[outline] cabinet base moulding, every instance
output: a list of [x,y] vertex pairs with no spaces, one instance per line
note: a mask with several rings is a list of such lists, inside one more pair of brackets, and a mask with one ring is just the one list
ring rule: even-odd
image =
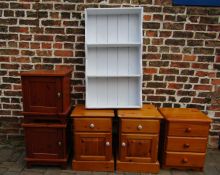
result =
[[25,158],[26,163],[28,168],[31,168],[32,165],[59,165],[63,168],[61,169],[66,169],[68,160],[68,158],[60,159],[43,159],[29,158]]
[[107,161],[79,161],[73,160],[72,163],[72,169],[76,171],[106,171],[113,172],[114,170],[114,162],[113,160]]
[[158,173],[160,170],[160,165],[158,161],[154,163],[150,163],[134,162],[122,162],[118,160],[117,159],[116,167],[117,171],[130,172],[134,172],[151,173]]

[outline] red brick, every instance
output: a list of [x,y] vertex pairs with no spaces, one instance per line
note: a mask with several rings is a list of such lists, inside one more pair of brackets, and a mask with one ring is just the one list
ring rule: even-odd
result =
[[213,79],[212,82],[213,85],[220,85],[220,79]]
[[70,57],[74,56],[73,55],[73,51],[65,50],[55,50],[54,55],[57,56]]
[[53,47],[51,45],[53,44],[50,43],[42,43],[42,49],[51,49]]
[[212,86],[210,85],[194,85],[194,89],[197,90],[204,90],[207,91],[205,90],[211,91],[212,90]]
[[153,74],[157,73],[157,69],[155,68],[144,68],[144,74]]
[[216,73],[214,72],[201,71],[197,71],[196,74],[196,76],[202,77],[206,77],[207,76],[211,78],[212,78],[216,77]]
[[143,21],[150,21],[151,19],[151,15],[144,15],[143,19],[145,20]]
[[184,55],[183,60],[184,61],[196,61],[196,56],[194,55]]
[[173,89],[182,89],[183,88],[183,84],[171,83],[169,83],[168,86],[168,88]]
[[63,44],[61,43],[54,43],[53,46],[53,48],[60,49],[62,48]]
[[12,57],[11,60],[12,62],[25,63],[29,63],[30,62],[30,58],[28,57]]
[[37,56],[52,56],[52,51],[50,50],[37,50],[36,52]]

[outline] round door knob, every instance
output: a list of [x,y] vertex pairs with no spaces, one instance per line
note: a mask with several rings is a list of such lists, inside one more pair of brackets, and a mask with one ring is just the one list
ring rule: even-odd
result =
[[191,128],[187,128],[186,127],[185,132],[190,133],[192,129]]
[[188,144],[184,144],[184,148],[189,148],[191,146]]
[[61,98],[61,93],[59,91],[57,94],[58,99],[60,96]]
[[92,128],[96,127],[95,126],[92,122],[89,127]]
[[60,140],[58,143],[59,146],[62,146],[62,142]]
[[183,158],[182,161],[184,163],[188,163],[188,159],[187,158]]
[[137,126],[138,130],[142,130],[143,126],[142,128],[142,125],[139,125]]
[[110,142],[106,142],[106,146],[110,146]]
[[127,146],[126,145],[125,141],[124,143],[123,141],[121,145],[123,146],[121,147],[123,147]]

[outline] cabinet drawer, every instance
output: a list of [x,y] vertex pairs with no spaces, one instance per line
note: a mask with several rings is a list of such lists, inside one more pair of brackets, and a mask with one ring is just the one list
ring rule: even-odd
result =
[[156,120],[151,120],[135,119],[122,119],[121,122],[121,128],[122,132],[133,133],[131,132],[140,133],[159,133],[160,123],[160,121]]
[[167,152],[166,155],[165,165],[168,166],[186,167],[203,167],[205,159],[205,154],[199,153],[175,153]]
[[209,128],[209,124],[205,123],[191,123],[175,122],[171,122],[170,124],[169,122],[168,135],[171,136],[191,136],[206,137],[208,136]]
[[207,138],[196,138],[178,137],[168,137],[167,144],[167,151],[172,151],[189,152],[195,152],[202,153],[206,152],[207,140]]
[[76,118],[78,119],[74,119],[73,127],[75,131],[91,131],[89,132],[94,131],[111,131],[112,129],[112,120],[110,119],[104,118],[106,119],[100,118],[85,118],[81,119],[80,117],[80,119]]

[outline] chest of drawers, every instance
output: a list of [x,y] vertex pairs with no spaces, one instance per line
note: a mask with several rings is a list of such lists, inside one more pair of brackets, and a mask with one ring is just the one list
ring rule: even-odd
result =
[[114,116],[114,110],[97,110],[85,109],[84,105],[78,105],[73,111],[71,115],[73,118],[73,146],[74,154],[73,158],[72,165],[73,170],[84,171],[114,171],[114,161],[112,147],[113,147],[112,140],[112,119]]
[[143,108],[139,109],[134,109],[118,110],[119,124],[119,141],[118,152],[119,152],[116,165],[116,169],[119,171],[142,172],[156,173],[159,172],[159,163],[157,157],[158,149],[158,145],[160,125],[160,120],[162,117],[155,107],[152,105],[143,105]]
[[161,108],[160,111],[162,115],[163,115],[165,119],[164,138],[164,144],[162,147],[163,152],[162,153],[162,167],[167,168],[192,169],[202,170],[204,165],[207,145],[209,129],[211,119],[207,117],[207,116],[197,109],[189,108]]

